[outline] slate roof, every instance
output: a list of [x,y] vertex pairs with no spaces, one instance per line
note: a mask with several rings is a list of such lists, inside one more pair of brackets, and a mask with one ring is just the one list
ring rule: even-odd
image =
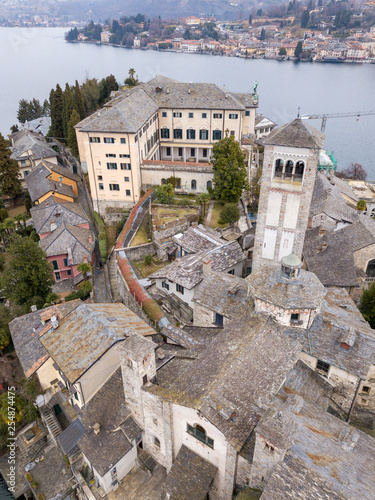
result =
[[375,243],[375,222],[370,217],[360,216],[360,220],[333,232],[321,235],[319,226],[306,232],[303,253],[303,258],[306,263],[308,270],[314,273],[325,286],[340,286],[345,287],[358,286],[358,278],[353,253]]
[[247,306],[248,287],[246,281],[236,276],[224,273],[212,272],[203,276],[202,280],[195,291],[193,301],[218,313],[227,318],[232,319],[242,312],[242,309]]
[[90,304],[83,303],[61,322],[58,328],[47,333],[41,338],[42,344],[61,370],[72,384],[78,380],[99,358],[115,344],[126,339],[130,335],[135,332],[144,336],[156,334],[154,330],[129,309],[122,304],[108,303],[102,303]]
[[32,171],[27,175],[25,179],[30,195],[32,202],[36,201],[44,195],[50,192],[63,195],[68,196],[74,199],[76,196],[73,192],[71,187],[67,185],[60,182],[57,182],[47,178],[51,173],[41,162],[36,169]]
[[94,113],[89,117],[78,123],[75,127],[80,129],[79,132],[111,132],[115,133],[126,132],[135,133],[154,113],[158,111],[158,107],[141,86],[137,86],[131,91],[126,93],[107,104],[106,108]]
[[195,408],[224,434],[229,442],[239,451],[257,423],[266,406],[279,389],[285,377],[297,360],[301,351],[301,346],[299,342],[284,335],[279,325],[266,315],[256,314],[248,307],[238,319],[232,321],[229,327],[223,329],[197,359],[191,362],[188,367],[170,387],[152,386],[143,388],[171,402]]
[[56,164],[48,161],[44,161],[38,164],[36,168],[37,168],[42,164],[48,168],[51,171],[62,176],[64,176],[75,181],[77,181],[77,176],[71,172],[68,168],[63,166],[59,164]]
[[212,250],[227,243],[214,229],[201,225],[197,227],[192,226],[182,234],[175,235],[172,239],[188,253],[195,253]]
[[195,349],[198,347],[204,347],[208,345],[221,329],[222,328],[214,327],[185,326],[182,328],[169,324],[163,328],[162,333],[167,337],[177,344],[187,349]]
[[[345,289],[339,288],[329,288],[320,312],[314,320],[308,331],[295,328],[285,328],[285,334],[304,343],[303,350],[314,357],[364,379],[367,377],[370,366],[375,362],[375,333],[364,319]],[[342,339],[354,333],[354,345],[348,349],[341,347]]]
[[223,271],[246,259],[246,258],[238,242],[234,241],[214,249],[208,252],[201,252],[190,255],[186,255],[176,260],[149,276],[152,279],[167,279],[172,282],[177,283],[189,289],[194,288],[203,278],[203,261],[206,256],[210,256],[212,269],[216,271]]
[[30,156],[32,160],[39,159],[49,158],[58,156],[55,150],[50,147],[45,140],[40,134],[29,132],[21,134],[23,135],[13,138],[12,157],[17,160],[22,159],[26,159]]
[[45,327],[48,327],[48,320],[45,325],[41,322],[46,320],[46,315],[53,316],[57,311],[61,317],[65,317],[81,303],[80,298],[73,301],[39,310],[33,313],[28,314],[16,318],[9,323],[9,326],[13,342],[18,358],[27,377],[30,377],[49,357],[48,353],[40,341],[40,333],[45,333]]
[[286,402],[277,404],[274,409],[268,412],[256,431],[260,433],[267,440],[267,431],[271,437],[280,425],[279,420],[283,419],[291,422],[288,435],[283,443],[284,449],[289,450],[285,457],[283,465],[277,466],[271,478],[268,482],[261,497],[268,500],[277,498],[304,499],[344,499],[351,500],[355,498],[370,500],[374,499],[373,480],[375,473],[375,452],[373,444],[373,438],[328,413],[320,411],[313,405],[306,403],[300,396],[290,396]]
[[359,219],[358,211],[347,205],[344,200],[339,187],[333,183],[331,183],[328,177],[321,173],[317,172],[310,208],[310,216],[315,216],[324,213],[329,217],[337,221],[354,222]]
[[258,299],[285,309],[317,309],[320,305],[325,293],[324,287],[317,277],[312,273],[301,269],[298,278],[294,280],[289,280],[280,276],[281,266],[279,264],[268,266],[254,272],[246,278],[252,296]]
[[218,468],[184,445],[182,445],[178,453],[170,471],[167,476],[165,486],[166,493],[170,495],[171,500],[204,500],[207,496],[208,492],[217,472]]
[[34,207],[30,211],[34,224],[34,226],[38,234],[49,232],[51,232],[51,223],[53,222],[58,225],[62,222],[66,222],[73,226],[76,226],[89,223],[88,217],[83,209],[78,203],[66,202],[67,201],[60,202],[52,196],[41,203]]
[[74,226],[66,222],[62,222],[58,227],[39,242],[39,246],[43,249],[48,257],[58,255],[68,254],[69,261],[74,265],[84,262],[85,257],[90,263],[95,244],[93,232],[89,229]]
[[[130,413],[126,406],[125,402],[121,372],[120,367],[116,371],[81,411],[79,417],[86,431],[79,441],[78,444],[81,450],[93,466],[102,477],[127,453],[132,449],[132,444],[121,429],[121,426],[128,418],[132,420]],[[100,432],[96,436],[93,429],[95,423],[100,423]]]
[[82,437],[85,432],[85,429],[82,424],[80,420],[77,418],[65,429],[62,432],[57,438],[58,441],[63,450],[65,455],[72,451],[81,437]]
[[292,147],[314,149],[323,149],[325,134],[319,131],[301,119],[297,118],[291,122],[282,126],[275,128],[263,141],[263,145],[271,145]]

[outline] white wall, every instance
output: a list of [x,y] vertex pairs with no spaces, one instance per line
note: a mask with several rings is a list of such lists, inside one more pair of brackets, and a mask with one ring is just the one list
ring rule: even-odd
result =
[[[176,291],[176,283],[169,281],[165,279],[156,279],[155,281],[156,287],[160,290],[164,291],[165,293],[169,295],[174,294],[180,299],[184,302],[188,304],[191,308],[193,308],[193,304],[192,300],[194,296],[194,288],[190,290],[184,287],[184,294],[180,294],[182,293]],[[164,281],[169,284],[169,290],[166,290],[168,289],[162,287],[162,282]]]

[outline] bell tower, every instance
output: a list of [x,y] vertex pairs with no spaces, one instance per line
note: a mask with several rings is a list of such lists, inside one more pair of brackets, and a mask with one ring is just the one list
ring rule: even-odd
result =
[[262,177],[253,259],[253,271],[263,266],[278,262],[284,257],[292,253],[301,259],[304,240],[308,222],[310,206],[318,165],[320,152],[324,144],[324,134],[309,125],[299,118],[289,123],[276,129],[264,140],[264,156]]

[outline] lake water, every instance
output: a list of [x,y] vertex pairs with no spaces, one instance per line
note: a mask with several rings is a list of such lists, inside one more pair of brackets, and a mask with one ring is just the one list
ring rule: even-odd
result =
[[[280,125],[296,118],[299,106],[302,114],[342,113],[375,110],[375,64],[328,64],[281,62],[270,60],[256,60],[215,56],[136,50],[89,44],[72,44],[64,42],[64,28],[0,28],[0,63],[3,71],[0,83],[0,132],[8,135],[10,126],[15,123],[19,100],[23,98],[30,99],[35,97],[41,100],[48,97],[50,89],[57,84],[73,83],[76,79],[81,82],[87,77],[99,79],[113,73],[121,83],[131,67],[135,68],[141,81],[145,81],[159,74],[183,81],[202,82],[212,82],[233,91],[246,92],[252,90],[254,79],[259,82],[258,90],[260,103],[259,111]],[[326,128],[326,149],[333,150],[341,168],[345,168],[353,162],[361,163],[368,172],[370,179],[375,179],[375,115],[352,118],[329,119]],[[313,119],[311,123],[319,129],[321,122]]]

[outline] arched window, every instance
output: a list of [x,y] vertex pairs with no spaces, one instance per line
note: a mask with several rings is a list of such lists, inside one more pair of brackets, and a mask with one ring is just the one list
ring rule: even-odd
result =
[[204,428],[197,424],[193,426],[189,424],[187,424],[187,432],[203,443],[212,448],[214,448],[214,440],[208,437]]
[[285,170],[285,179],[290,179],[292,177],[293,169],[293,162],[292,160],[288,160],[286,163]]
[[375,209],[374,207],[371,211],[370,217],[371,216],[373,218],[375,218]]
[[193,179],[191,182],[191,189],[194,190],[196,189],[197,185],[196,180]]
[[275,177],[283,178],[282,177],[283,173],[284,161],[281,159],[276,159],[275,166]]
[[207,182],[206,186],[207,190],[212,189],[212,183],[211,181],[207,181]]
[[297,161],[295,167],[294,180],[298,181],[302,181],[304,170],[305,165],[303,161]]
[[368,262],[366,271],[366,275],[371,277],[375,277],[375,259],[373,259]]
[[166,184],[166,179],[164,178],[161,179],[161,184],[164,185]]

